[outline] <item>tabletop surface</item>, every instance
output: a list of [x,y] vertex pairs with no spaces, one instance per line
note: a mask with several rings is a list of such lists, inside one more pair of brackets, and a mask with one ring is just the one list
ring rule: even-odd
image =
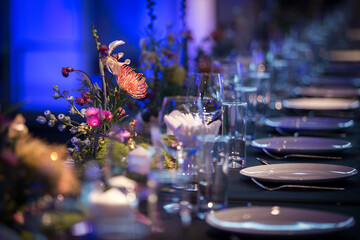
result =
[[[279,206],[300,208],[327,211],[353,216],[356,222],[353,227],[338,232],[318,235],[308,235],[305,239],[329,239],[329,237],[339,239],[357,239],[360,234],[360,173],[343,180],[326,183],[316,183],[320,186],[345,187],[345,191],[323,190],[293,189],[288,188],[275,191],[268,191],[261,188],[255,184],[248,178],[240,174],[238,169],[231,169],[229,173],[228,196],[228,208],[236,207],[255,206]],[[212,227],[202,220],[198,219],[194,216],[191,223],[187,228],[183,228],[180,221],[175,215],[165,214],[164,219],[165,232],[151,235],[151,239],[229,239],[233,240],[248,239],[269,239],[269,236],[252,236],[241,234],[236,234],[219,230]],[[246,167],[262,165],[255,157],[261,157],[268,160],[271,164],[284,163],[321,163],[342,165],[360,169],[360,163],[359,158],[360,152],[359,143],[360,139],[359,134],[359,129],[360,123],[356,118],[356,114],[354,114],[355,123],[353,127],[345,130],[342,134],[334,133],[334,138],[347,140],[352,142],[352,148],[341,153],[337,156],[342,156],[342,160],[327,160],[295,158],[289,158],[285,160],[275,160],[268,156],[260,150],[247,145]],[[264,137],[279,136],[279,134],[269,127],[260,126],[256,134],[256,138]],[[285,236],[286,239],[304,239],[300,236]],[[266,183],[266,185],[275,186],[280,184],[274,184]]]

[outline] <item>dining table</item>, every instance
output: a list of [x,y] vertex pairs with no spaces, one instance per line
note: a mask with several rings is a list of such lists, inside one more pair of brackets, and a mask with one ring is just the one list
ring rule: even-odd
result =
[[[186,224],[180,220],[179,214],[170,214],[160,209],[160,214],[164,230],[151,234],[147,239],[227,239],[232,240],[253,239],[357,239],[360,235],[360,174],[356,174],[347,178],[329,182],[309,184],[313,185],[340,188],[346,188],[342,190],[286,188],[273,191],[264,189],[257,185],[248,177],[240,174],[240,169],[229,169],[228,180],[228,202],[227,209],[259,207],[273,207],[303,209],[328,212],[352,217],[355,223],[350,227],[337,231],[303,234],[292,233],[288,234],[270,235],[255,231],[248,233],[240,231],[228,231],[211,225],[205,220],[198,219],[193,210],[191,221]],[[275,159],[266,154],[259,148],[255,148],[249,144],[246,148],[246,168],[263,164],[256,159],[259,158],[265,159],[271,164],[294,163],[312,163],[340,165],[360,169],[360,125],[358,109],[353,109],[349,111],[340,111],[320,112],[309,111],[301,112],[291,109],[283,109],[279,110],[271,110],[269,116],[297,116],[301,115],[312,116],[345,116],[353,119],[353,125],[336,131],[309,131],[304,134],[322,137],[345,140],[351,142],[352,147],[338,153],[329,152],[328,155],[342,157],[338,159],[296,158],[291,157],[286,159]],[[257,124],[255,139],[282,136],[286,134],[262,123]],[[264,186],[278,186],[283,184],[261,181]],[[302,136],[302,131],[286,133],[291,136]],[[197,193],[190,193],[193,204]],[[161,192],[158,199],[161,203]]]

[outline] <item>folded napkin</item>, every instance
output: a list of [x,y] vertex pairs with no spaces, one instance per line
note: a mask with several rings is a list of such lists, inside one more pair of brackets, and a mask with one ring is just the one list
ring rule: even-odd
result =
[[167,127],[168,134],[172,134],[182,143],[184,147],[188,147],[195,146],[196,137],[199,135],[210,134],[217,134],[221,125],[221,121],[217,120],[207,125],[202,122],[198,114],[195,115],[195,117],[191,114],[185,114],[177,110],[173,110],[170,114],[164,116],[164,121]]

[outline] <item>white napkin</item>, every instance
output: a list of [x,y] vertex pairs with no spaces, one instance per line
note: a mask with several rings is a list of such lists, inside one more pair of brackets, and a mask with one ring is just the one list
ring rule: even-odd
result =
[[221,125],[221,121],[217,120],[208,125],[204,124],[197,113],[194,118],[192,114],[184,114],[177,110],[173,110],[170,114],[164,116],[164,120],[167,127],[168,134],[172,134],[182,143],[184,147],[194,146],[197,135],[208,134],[217,134]]

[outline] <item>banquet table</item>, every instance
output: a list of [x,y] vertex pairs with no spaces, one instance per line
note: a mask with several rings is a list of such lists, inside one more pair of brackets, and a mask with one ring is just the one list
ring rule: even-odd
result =
[[[233,240],[242,239],[272,239],[281,237],[288,239],[357,239],[360,234],[360,173],[343,180],[326,183],[318,183],[313,185],[336,187],[344,187],[345,191],[302,189],[295,189],[287,188],[274,191],[265,190],[256,185],[248,178],[240,174],[238,169],[231,169],[229,173],[228,186],[229,196],[227,208],[253,206],[278,206],[327,211],[337,213],[353,216],[355,220],[355,226],[337,232],[324,234],[300,236],[299,235],[287,236],[269,236],[238,234],[216,229],[207,224],[204,220],[199,220],[194,214],[191,224],[187,227],[181,227],[181,223],[176,215],[167,214],[163,220],[165,232],[153,234],[148,239],[229,239]],[[341,160],[290,158],[283,160],[276,160],[271,158],[260,150],[247,145],[246,167],[262,165],[255,157],[261,157],[268,160],[271,164],[284,163],[325,163],[342,165],[360,169],[360,163],[359,159],[360,151],[359,145],[360,137],[359,123],[356,111],[351,113],[351,115],[355,121],[354,126],[345,130],[344,134],[332,133],[338,137],[350,141],[353,147],[337,155],[342,156]],[[275,136],[280,135],[268,127],[262,126],[258,126],[256,138]],[[283,114],[289,115],[295,113],[285,111]],[[264,183],[264,185],[280,185],[274,184]]]

